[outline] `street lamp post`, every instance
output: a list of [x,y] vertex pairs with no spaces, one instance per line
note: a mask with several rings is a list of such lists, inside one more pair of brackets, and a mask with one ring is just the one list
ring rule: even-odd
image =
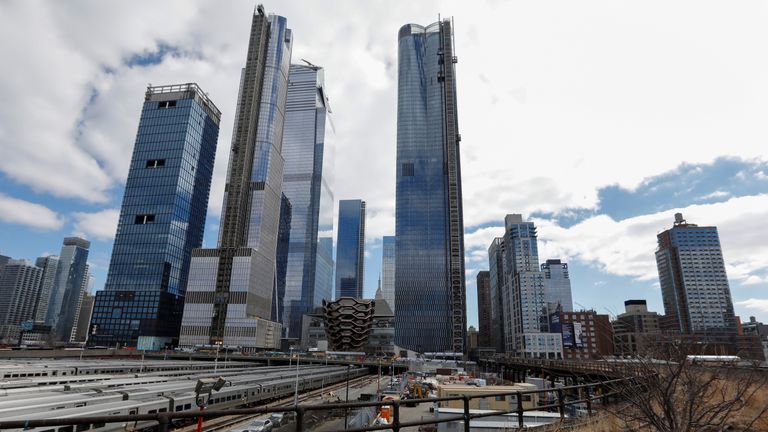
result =
[[299,373],[299,369],[300,359],[298,355],[297,357],[296,373],[295,378],[295,383],[294,402],[293,400],[294,405],[297,405],[298,401],[298,393]]
[[292,354],[294,347],[292,346],[290,347],[289,348],[289,368],[291,368],[292,364]]
[[[351,364],[347,366],[346,375],[346,395],[345,399],[347,404],[349,401],[349,375],[350,369],[352,365]],[[349,409],[345,407],[345,415],[344,428],[346,431],[348,424],[348,413]]]
[[220,341],[215,343],[216,347],[216,351],[215,364],[214,370],[215,374],[217,372],[218,364],[219,352],[221,347],[221,343]]
[[[209,378],[199,379],[195,387],[196,403],[202,413],[207,404],[210,399],[212,391],[218,391],[223,387],[226,382],[223,378]],[[197,432],[202,432],[203,420],[203,416],[198,416]]]

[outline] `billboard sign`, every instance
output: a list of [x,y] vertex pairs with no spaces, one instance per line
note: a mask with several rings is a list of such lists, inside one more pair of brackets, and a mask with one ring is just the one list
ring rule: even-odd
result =
[[555,333],[560,333],[562,327],[560,317],[558,312],[556,312],[550,315],[550,332]]
[[563,347],[573,348],[575,344],[574,339],[574,324],[570,323],[562,323],[562,333]]
[[582,335],[582,324],[580,323],[573,323],[573,339],[575,343],[575,347],[578,348],[583,348]]

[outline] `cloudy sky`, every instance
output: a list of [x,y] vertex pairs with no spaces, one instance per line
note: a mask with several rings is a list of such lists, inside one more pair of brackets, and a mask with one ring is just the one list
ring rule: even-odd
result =
[[[541,259],[562,258],[570,263],[575,306],[613,314],[622,312],[624,299],[645,298],[653,310],[662,311],[654,258],[655,235],[672,224],[674,212],[682,211],[690,223],[718,226],[737,313],[768,321],[768,127],[768,58],[764,54],[768,31],[768,6],[761,2],[471,1],[265,1],[265,10],[286,16],[294,34],[294,57],[324,66],[336,133],[326,139],[336,150],[336,199],[361,198],[368,202],[366,293],[373,295],[380,268],[381,236],[394,233],[397,31],[405,23],[429,24],[441,15],[455,18],[459,111],[462,150],[469,322],[477,324],[475,272],[488,267],[487,246],[500,234],[506,213],[521,213],[538,223]],[[199,83],[224,113],[206,229],[206,246],[215,246],[240,68],[244,64],[253,1],[96,1],[0,1],[0,187],[0,253],[23,259],[58,252],[63,237],[75,233],[93,241],[90,260],[96,274],[96,289],[103,287],[146,84]]]

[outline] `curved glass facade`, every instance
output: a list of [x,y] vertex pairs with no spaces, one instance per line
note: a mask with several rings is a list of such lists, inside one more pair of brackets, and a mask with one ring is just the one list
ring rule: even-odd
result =
[[[412,24],[404,25],[399,32],[398,108],[397,131],[395,301],[397,309],[395,343],[400,346],[422,352],[453,352],[463,350],[464,315],[463,230],[461,219],[460,172],[452,180],[448,171],[458,171],[459,165],[455,89],[451,51],[450,20],[424,27]],[[450,192],[458,187],[458,200]],[[460,232],[458,239],[451,237],[454,232]],[[458,304],[455,294],[460,296]],[[457,347],[457,334],[460,339]]]
[[292,43],[292,34],[284,17],[273,15],[265,16],[262,8],[253,16],[246,65],[242,72],[218,245],[217,249],[197,249],[193,251],[190,273],[208,277],[191,278],[186,297],[179,344],[184,347],[208,342],[242,346],[246,350],[260,348],[276,348],[283,326],[271,320],[275,301],[279,301],[279,294],[273,295],[283,285],[277,279],[287,260],[286,244],[291,237],[287,209],[292,203],[282,195],[284,160],[281,156]]
[[[316,270],[325,264],[319,256],[322,252],[319,248],[319,232],[323,230],[333,231],[332,214],[321,214],[321,205],[330,201],[331,207],[333,198],[328,180],[332,168],[324,169],[324,164],[330,159],[325,141],[326,119],[328,115],[323,87],[324,79],[323,69],[315,66],[291,64],[290,68],[282,151],[284,159],[283,192],[290,201],[292,208],[292,218],[290,228],[290,239],[287,250],[287,265],[284,282],[284,293],[278,293],[281,299],[278,314],[286,336],[292,338],[300,338],[302,315],[321,305],[321,300],[331,298],[326,272]],[[324,216],[331,216],[327,221]]]

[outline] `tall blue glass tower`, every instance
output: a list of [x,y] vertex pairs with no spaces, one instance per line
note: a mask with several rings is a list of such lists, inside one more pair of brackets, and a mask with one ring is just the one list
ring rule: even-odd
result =
[[404,25],[399,31],[397,148],[395,298],[397,313],[395,320],[395,344],[421,352],[464,352],[466,314],[462,203],[455,74],[453,48],[452,24],[449,19],[424,27],[413,24]]
[[351,297],[359,299],[363,298],[364,266],[365,229],[365,202],[361,200],[340,200],[339,205],[338,230],[336,254],[336,298],[345,297]]
[[[292,210],[290,233],[283,293],[277,292],[281,296],[278,315],[286,337],[295,339],[300,337],[302,315],[321,305],[322,299],[330,299],[332,295],[329,278],[332,273],[332,257],[330,269],[325,269],[326,263],[320,243],[321,236],[329,236],[333,229],[333,204],[332,183],[333,167],[327,165],[332,162],[332,148],[326,142],[326,124],[329,114],[324,86],[324,72],[322,68],[311,64],[304,65],[292,64],[290,68],[282,152],[284,159],[283,192],[290,201]],[[330,211],[321,212],[322,206],[331,207]]]
[[134,347],[141,341],[142,348],[155,349],[173,342],[178,336],[187,284],[192,249],[202,246],[203,235],[219,129],[220,112],[196,84],[183,84],[147,88],[126,186],[105,289],[97,292],[91,325],[90,345],[126,344]]
[[293,38],[285,17],[265,13],[261,5],[253,15],[245,66],[242,70],[218,243],[218,248],[196,249],[192,252],[189,283],[182,322],[179,344],[185,346],[216,344],[240,347],[245,350],[279,347],[282,325],[271,320],[278,287],[278,254],[282,253],[280,243],[280,226],[286,232],[285,217],[281,225],[282,190],[284,162],[282,149],[289,71]]

